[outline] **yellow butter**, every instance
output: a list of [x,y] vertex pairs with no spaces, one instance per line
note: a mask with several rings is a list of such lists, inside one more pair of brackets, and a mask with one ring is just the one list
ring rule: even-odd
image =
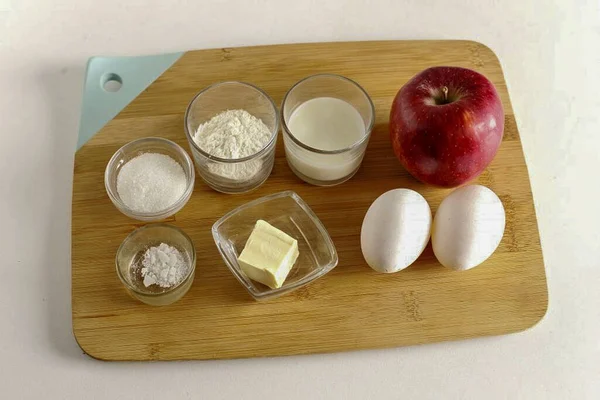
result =
[[250,279],[264,284],[274,289],[280,288],[287,277],[299,254],[297,241],[285,233],[262,220],[258,220],[243,250],[239,256],[238,261],[242,270]]

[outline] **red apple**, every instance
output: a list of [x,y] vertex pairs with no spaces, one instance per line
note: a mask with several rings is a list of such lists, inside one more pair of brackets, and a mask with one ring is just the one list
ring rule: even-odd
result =
[[414,77],[400,89],[393,102],[390,117],[390,133],[394,151],[401,163],[411,175],[425,183],[445,187],[454,187],[474,179],[487,167],[494,157],[502,141],[504,125],[504,113],[501,101],[493,84],[482,74],[468,69],[456,67],[434,67],[423,71]]

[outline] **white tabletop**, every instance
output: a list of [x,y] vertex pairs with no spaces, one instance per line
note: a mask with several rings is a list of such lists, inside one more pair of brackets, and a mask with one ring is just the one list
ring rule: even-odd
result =
[[[600,398],[600,182],[599,173],[600,47],[599,4],[597,0],[527,1],[342,1],[102,0],[0,0],[0,221],[0,397],[6,399],[29,398],[165,398],[400,399],[582,399]],[[546,318],[531,330],[515,335],[414,347],[312,356],[206,362],[108,363],[94,360],[81,353],[72,335],[70,300],[70,219],[73,154],[77,134],[84,69],[87,58],[94,55],[134,55],[216,47],[295,42],[411,38],[476,39],[496,50],[504,69],[530,172],[549,284],[550,304]]]

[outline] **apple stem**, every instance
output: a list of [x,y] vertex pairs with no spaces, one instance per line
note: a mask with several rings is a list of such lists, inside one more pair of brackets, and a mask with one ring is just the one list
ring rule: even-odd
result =
[[444,95],[444,100],[445,102],[449,99],[447,99],[448,92],[448,88],[447,86],[443,86],[442,89],[442,91]]

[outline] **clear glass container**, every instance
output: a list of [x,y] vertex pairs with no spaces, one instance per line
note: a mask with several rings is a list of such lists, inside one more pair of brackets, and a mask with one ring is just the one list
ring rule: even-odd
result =
[[[182,298],[189,290],[194,280],[196,261],[196,253],[192,240],[180,229],[170,225],[158,223],[144,226],[133,231],[122,243],[117,251],[116,258],[116,270],[119,278],[131,296],[149,305],[160,306],[171,304]],[[160,245],[162,242],[178,249],[189,264],[189,270],[187,275],[178,285],[168,288],[163,288],[157,285],[151,285],[147,288],[143,283],[143,278],[141,274],[141,261],[147,249],[151,247]]]
[[[199,92],[191,101],[186,111],[185,118],[185,131],[192,153],[199,176],[211,187],[218,191],[226,193],[240,193],[249,191],[258,187],[267,179],[273,169],[276,140],[279,127],[279,116],[277,108],[272,100],[264,91],[250,84],[236,81],[229,81],[212,85]],[[194,136],[199,126],[221,112],[238,109],[245,110],[257,118],[261,119],[271,132],[271,138],[264,147],[256,153],[247,157],[236,159],[221,158],[207,153],[198,146],[194,140]]]
[[[287,93],[284,98],[281,111],[284,143],[288,164],[294,173],[303,180],[311,184],[322,186],[330,186],[342,183],[351,178],[359,169],[367,147],[374,121],[374,105],[365,90],[355,82],[342,76],[331,74],[318,74],[307,77],[296,83]],[[342,100],[354,107],[361,117],[364,124],[364,136],[348,147],[336,150],[323,150],[312,147],[304,143],[294,136],[289,127],[290,118],[298,106],[312,99],[322,97],[330,97]],[[322,135],[328,134],[324,127]]]
[[[217,247],[227,266],[239,281],[256,300],[263,300],[273,298],[297,289],[321,277],[333,269],[338,264],[338,256],[334,245],[327,231],[321,222],[311,209],[295,192],[287,191],[263,197],[238,207],[221,218],[212,226],[212,233]],[[272,289],[260,283],[250,280],[242,270],[238,262],[238,256],[242,251],[258,219],[264,220],[275,227],[286,233],[298,241],[299,255],[295,263],[281,288]]]
[[[146,222],[156,221],[170,217],[183,208],[190,198],[194,188],[195,174],[192,160],[182,147],[171,141],[163,138],[154,138],[150,137],[135,140],[121,147],[112,157],[106,167],[104,180],[107,193],[110,199],[117,209],[129,217]],[[117,189],[117,178],[122,166],[132,159],[144,153],[158,153],[167,155],[180,164],[186,176],[186,188],[182,196],[168,208],[158,212],[151,213],[139,212],[131,209],[124,204],[119,195]]]

